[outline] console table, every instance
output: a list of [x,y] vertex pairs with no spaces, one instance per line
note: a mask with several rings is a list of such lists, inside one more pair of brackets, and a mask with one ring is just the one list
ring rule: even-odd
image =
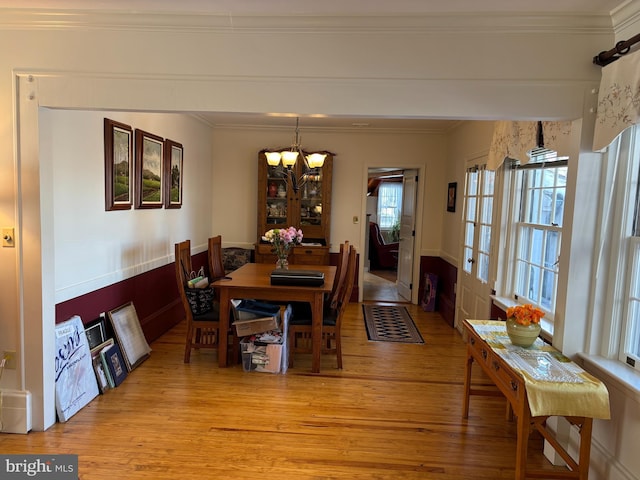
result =
[[[468,418],[470,395],[503,395],[517,418],[517,435],[515,479],[520,480],[527,478],[573,478],[581,480],[588,480],[591,435],[593,418],[610,419],[609,396],[604,384],[562,355],[559,351],[537,339],[533,346],[525,348],[512,345],[507,335],[505,323],[501,321],[477,320],[464,320],[464,330],[467,340],[467,355],[464,388],[463,418]],[[528,437],[532,430],[537,430],[569,466],[567,471],[527,468]],[[561,416],[580,429],[579,459],[574,460],[546,426],[546,420],[551,416]],[[471,388],[471,371],[474,360],[498,389]]]

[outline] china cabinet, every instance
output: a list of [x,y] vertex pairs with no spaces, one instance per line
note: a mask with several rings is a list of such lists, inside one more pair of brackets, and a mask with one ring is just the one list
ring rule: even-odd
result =
[[[314,170],[303,178],[304,164],[300,158],[292,168],[293,182],[289,171],[280,164],[275,167],[267,165],[264,150],[258,154],[258,198],[257,241],[255,253],[255,262],[260,263],[276,262],[276,257],[272,252],[272,245],[262,240],[262,236],[267,230],[292,226],[302,229],[304,236],[302,245],[294,247],[289,258],[290,264],[329,264],[331,196],[333,154],[327,152],[323,167]],[[293,187],[294,182],[298,184],[297,192]]]

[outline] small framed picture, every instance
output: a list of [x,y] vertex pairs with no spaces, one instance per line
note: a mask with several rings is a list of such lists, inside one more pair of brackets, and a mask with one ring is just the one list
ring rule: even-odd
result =
[[133,131],[130,126],[105,118],[104,125],[105,184],[105,211],[130,209],[133,201]]
[[89,344],[89,348],[92,349],[99,345],[103,343],[107,340],[106,323],[104,318],[99,318],[90,322],[85,325],[85,332]]
[[183,168],[183,146],[176,142],[166,139],[164,143],[164,152],[166,169],[165,170],[165,182],[166,186],[165,193],[165,208],[181,208],[182,204]]
[[163,182],[164,172],[164,142],[163,138],[141,130],[137,128],[135,132],[136,150],[136,208],[162,208],[164,204],[164,186]]
[[448,184],[447,203],[447,211],[450,212],[455,212],[456,202],[456,200],[457,182],[453,182]]

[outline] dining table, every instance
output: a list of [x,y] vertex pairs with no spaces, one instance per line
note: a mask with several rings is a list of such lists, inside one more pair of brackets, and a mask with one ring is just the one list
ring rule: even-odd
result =
[[[310,302],[312,313],[312,373],[319,373],[322,341],[323,308],[325,295],[331,293],[336,273],[336,267],[328,265],[289,265],[289,270],[309,270],[324,273],[324,284],[317,286],[295,285],[271,285],[271,273],[275,268],[275,264],[259,263],[247,263],[224,277],[215,281],[211,284],[219,293],[220,310],[219,319],[219,332],[228,332],[230,321],[231,299],[252,299],[268,301],[284,304],[291,302]],[[226,340],[218,343],[218,362],[220,367],[228,366],[227,350],[228,346]]]

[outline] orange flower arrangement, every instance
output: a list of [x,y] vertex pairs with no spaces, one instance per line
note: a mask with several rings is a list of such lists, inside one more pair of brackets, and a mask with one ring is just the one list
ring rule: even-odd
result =
[[540,320],[546,314],[541,310],[531,305],[533,304],[525,304],[507,308],[506,314],[508,319],[512,319],[517,323],[524,326],[530,326],[532,323],[539,324]]

